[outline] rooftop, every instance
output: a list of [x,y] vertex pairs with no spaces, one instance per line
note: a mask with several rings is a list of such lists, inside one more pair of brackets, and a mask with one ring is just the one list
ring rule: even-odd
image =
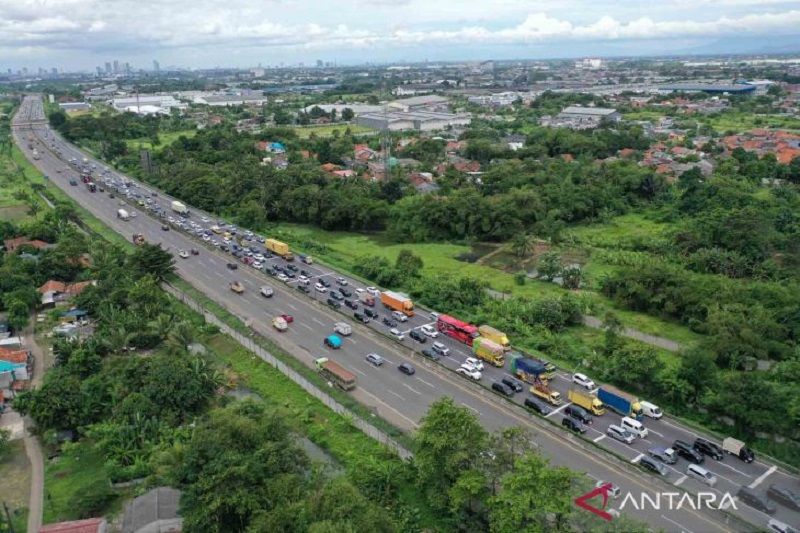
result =
[[562,110],[560,114],[586,115],[587,116],[607,116],[616,113],[616,109],[609,108],[595,107],[569,106]]
[[106,521],[102,518],[92,518],[88,519],[44,525],[39,529],[40,533],[96,533],[105,531]]

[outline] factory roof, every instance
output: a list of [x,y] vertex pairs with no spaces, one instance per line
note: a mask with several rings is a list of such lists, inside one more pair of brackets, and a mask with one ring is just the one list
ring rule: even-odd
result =
[[389,103],[405,106],[417,106],[432,105],[448,103],[449,99],[445,97],[436,95],[424,95],[396,100]]
[[464,115],[450,113],[427,111],[410,111],[406,112],[398,111],[387,111],[389,112],[367,113],[359,115],[363,118],[367,118],[377,120],[386,120],[390,122],[397,121],[415,121],[450,120],[463,117]]
[[560,114],[586,115],[587,116],[607,116],[617,112],[616,109],[609,108],[595,107],[569,106],[562,110]]
[[735,93],[751,92],[756,89],[756,85],[740,84],[725,84],[681,83],[665,85],[658,87],[662,90],[683,91],[722,93],[721,92]]

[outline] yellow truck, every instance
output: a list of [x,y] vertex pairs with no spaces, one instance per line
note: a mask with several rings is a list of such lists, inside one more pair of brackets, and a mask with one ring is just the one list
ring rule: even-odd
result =
[[581,407],[582,407],[596,416],[602,416],[606,411],[602,402],[593,394],[589,391],[583,390],[579,388],[570,388],[568,392],[568,400]]
[[504,367],[504,350],[502,346],[485,337],[479,337],[473,340],[472,350],[475,356],[497,367]]
[[554,406],[558,406],[562,404],[562,400],[559,392],[551,390],[547,384],[544,381],[538,380],[529,388],[531,393],[536,396],[543,399]]
[[294,258],[290,250],[288,244],[282,242],[275,239],[266,239],[264,244],[265,248],[275,254],[280,256],[286,260],[291,262]]
[[501,346],[505,350],[510,350],[510,344],[507,335],[503,332],[489,325],[481,325],[478,329],[480,335]]

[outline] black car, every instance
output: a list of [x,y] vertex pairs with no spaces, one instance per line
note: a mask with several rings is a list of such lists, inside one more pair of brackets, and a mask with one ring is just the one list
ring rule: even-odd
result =
[[223,245],[220,246],[220,250],[226,253],[230,252],[228,246],[223,244]]
[[335,300],[339,301],[343,301],[344,299],[344,297],[340,294],[336,292],[331,291],[330,293],[330,297]]
[[358,309],[358,304],[355,302],[351,300],[347,299],[344,300],[344,305],[354,310]]
[[800,511],[800,494],[792,491],[788,487],[772,484],[767,491],[767,496],[778,503],[796,511]]
[[426,343],[427,339],[425,335],[424,335],[420,332],[416,330],[411,330],[409,333],[409,337],[418,342],[423,344]]
[[507,376],[502,378],[501,382],[511,388],[515,392],[523,392],[523,386],[521,382],[509,376]]
[[327,278],[321,277],[319,280],[321,284],[327,288],[330,288],[331,286],[331,282],[326,279]]
[[310,290],[308,286],[300,284],[298,284],[297,286],[296,284],[296,289],[307,294],[311,291]]
[[375,319],[379,318],[379,314],[375,311],[371,309],[367,308],[364,309],[364,314],[368,317]]
[[333,309],[339,309],[342,305],[334,299],[328,297],[327,301],[327,305]]
[[563,417],[561,424],[572,431],[578,433],[585,433],[587,430],[585,426],[580,422],[569,417]]
[[704,438],[696,438],[693,444],[693,448],[703,454],[711,457],[719,461],[723,460],[723,452],[720,446]]
[[299,270],[297,266],[293,264],[289,264],[285,267],[288,269],[293,272],[297,272]]
[[73,179],[69,181],[69,184],[72,186],[77,186],[77,181]]
[[288,278],[293,279],[295,278],[295,274],[291,271],[284,270],[284,273]]
[[357,320],[365,324],[369,322],[370,320],[369,318],[360,313],[356,312],[355,312],[353,316]]
[[309,272],[303,269],[301,269],[300,272],[301,275],[308,277],[310,276]]
[[[738,499],[747,505],[767,514],[774,514],[778,508],[774,504],[767,499],[763,498],[747,487],[743,486],[738,490],[737,495]],[[768,491],[768,496],[773,497],[769,493]]]
[[164,223],[161,227],[162,231],[169,231],[169,226],[165,224]]
[[666,465],[647,456],[642,456],[639,461],[639,465],[650,471],[659,475],[667,475],[669,471],[666,466]]
[[235,270],[238,269],[238,265],[235,263],[227,263],[227,268],[231,270]]
[[438,355],[436,353],[429,349],[423,349],[421,353],[422,353],[423,356],[428,358],[434,361],[438,361],[440,359]]
[[705,461],[703,455],[687,443],[677,439],[672,446],[678,456],[683,458],[692,463],[697,464],[701,464]]
[[398,370],[403,373],[407,375],[412,375],[415,373],[415,369],[411,364],[407,363],[402,363],[398,366]]
[[347,297],[351,297],[353,293],[352,292],[352,291],[344,287],[339,287],[338,290],[343,296]]
[[505,396],[509,397],[513,395],[514,391],[510,387],[503,383],[496,381],[492,383],[491,389]]
[[572,404],[565,407],[564,414],[584,424],[589,425],[593,424],[593,417],[587,412],[582,408],[576,405]]
[[526,398],[524,402],[524,406],[544,416],[548,415],[551,411],[548,407],[532,398]]
[[387,317],[382,318],[382,323],[386,326],[390,328],[395,328],[397,325],[396,321],[392,320]]

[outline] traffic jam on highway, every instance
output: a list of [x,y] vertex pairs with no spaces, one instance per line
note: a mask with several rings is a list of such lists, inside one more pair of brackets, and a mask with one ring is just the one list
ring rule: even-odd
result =
[[[271,302],[285,296],[279,286],[320,302],[340,317],[327,332],[318,327],[319,355],[314,365],[331,383],[350,391],[357,386],[357,374],[337,360],[337,351],[352,338],[352,320],[417,353],[431,364],[437,364],[501,396],[630,461],[680,487],[695,492],[702,490],[734,495],[777,531],[790,531],[783,526],[800,523],[800,486],[796,477],[758,459],[746,444],[730,437],[715,439],[699,434],[666,415],[656,405],[608,385],[596,384],[586,373],[561,371],[548,361],[514,348],[506,334],[489,325],[473,325],[448,315],[421,309],[405,294],[373,287],[321,264],[309,255],[294,253],[286,243],[241,228],[195,209],[92,161],[43,129],[41,142],[69,163],[48,179],[61,179],[73,187],[85,187],[90,193],[106,195],[115,202],[117,220],[126,221],[141,215],[153,217],[163,232],[180,231],[196,240],[196,247],[171,251],[182,261],[191,261],[207,252],[227,254],[228,286],[237,295],[252,291]],[[364,362],[374,368],[397,373],[397,379],[413,379],[417,369],[408,362],[391,365],[384,353],[362,353]],[[279,335],[298,326],[304,317],[286,312],[264,317]],[[238,269],[245,269],[263,276],[263,282],[255,287],[241,281]],[[135,244],[146,242],[143,234],[130,234]]]

